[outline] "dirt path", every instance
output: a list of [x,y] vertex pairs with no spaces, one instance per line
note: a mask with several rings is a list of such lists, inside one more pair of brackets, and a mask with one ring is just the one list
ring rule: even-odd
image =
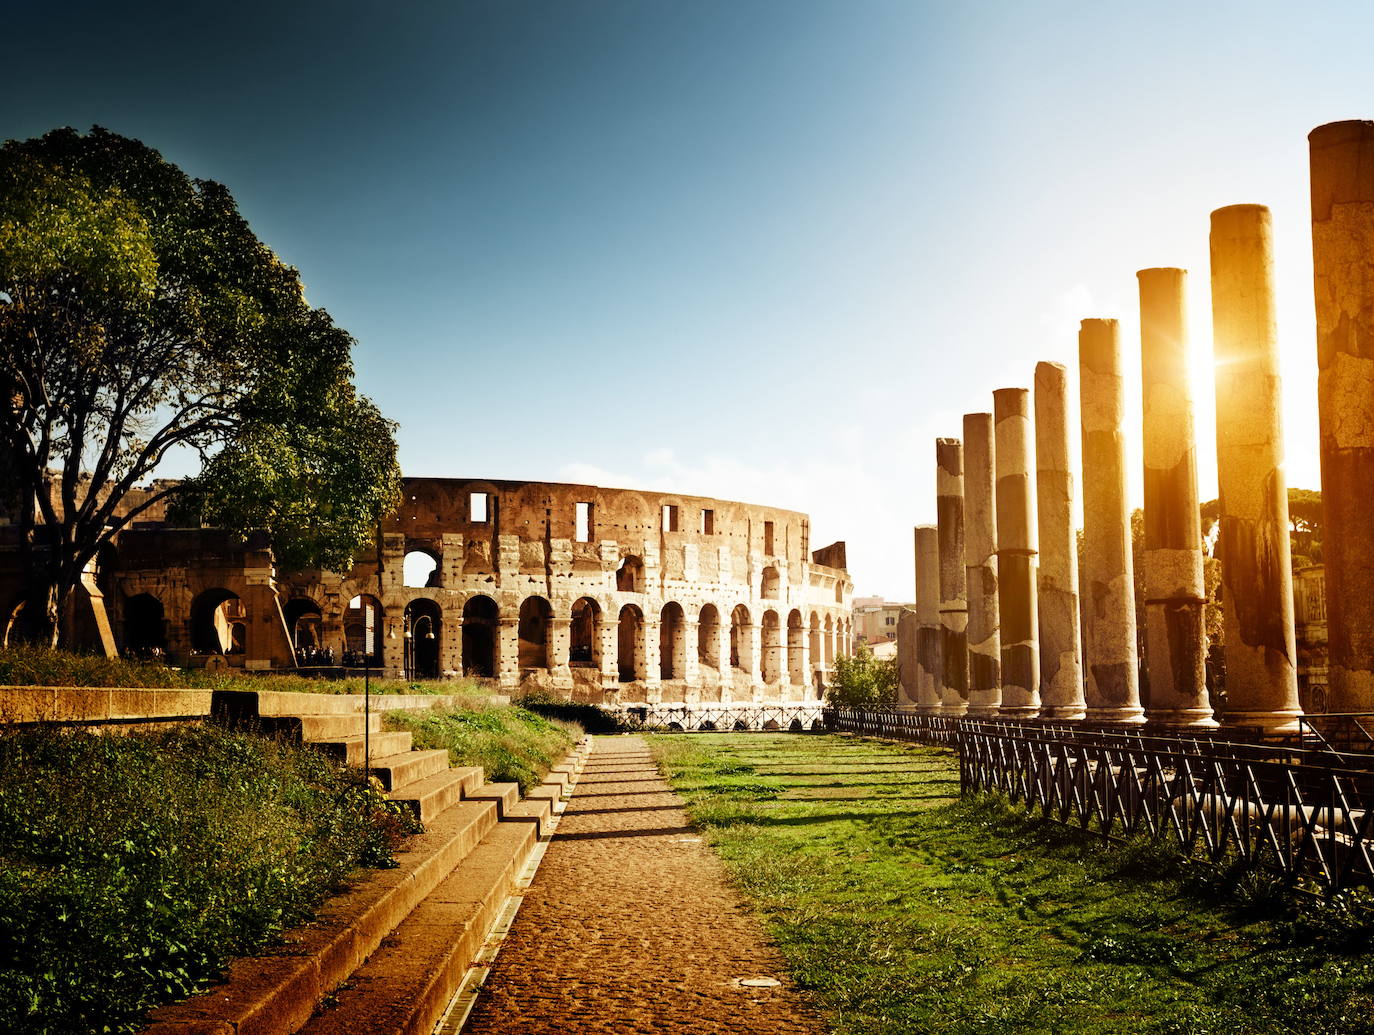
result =
[[[660,776],[641,737],[598,738],[559,827],[464,1031],[465,1035],[497,1035],[622,1032],[733,1033],[737,1035],[825,1032],[817,1015],[791,986],[778,951],[766,942],[761,926],[728,884],[721,863],[688,825],[681,800]],[[753,978],[775,979],[780,985],[744,986],[739,981]]]

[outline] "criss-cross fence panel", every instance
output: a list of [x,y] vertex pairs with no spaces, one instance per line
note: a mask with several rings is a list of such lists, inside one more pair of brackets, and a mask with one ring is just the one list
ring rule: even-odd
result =
[[1138,832],[1173,837],[1191,855],[1219,864],[1235,860],[1286,879],[1310,878],[1331,889],[1374,882],[1374,772],[1322,763],[1323,754],[1197,738],[1152,737],[1144,734],[1070,733],[1026,725],[965,722],[957,724],[963,792],[999,792],[1055,821],[1076,825],[1111,838]]

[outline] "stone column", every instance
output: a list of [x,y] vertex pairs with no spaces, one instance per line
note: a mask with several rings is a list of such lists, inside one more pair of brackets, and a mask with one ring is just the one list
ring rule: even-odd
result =
[[514,614],[499,617],[497,637],[497,666],[499,685],[506,692],[518,687],[520,681],[518,619]]
[[959,439],[941,438],[936,440],[937,474],[937,511],[938,529],[942,675],[941,698],[941,715],[958,716],[966,713],[968,701],[966,628],[967,624],[966,577],[964,554],[963,474],[962,445]]
[[699,661],[698,651],[699,621],[690,617],[684,617],[681,629],[681,655],[683,679],[686,681],[686,693],[699,692],[700,688]]
[[[1211,214],[1210,247],[1216,381],[1217,455],[1220,502],[1219,552],[1222,566],[1227,705],[1223,720],[1229,724],[1258,724],[1273,732],[1296,730],[1299,713],[1287,493],[1283,467],[1280,379],[1273,290],[1272,230],[1269,210],[1256,204],[1222,208]],[[1369,484],[1355,490],[1368,495]]]
[[1080,387],[1084,497],[1084,546],[1086,717],[1089,721],[1135,723],[1144,721],[1139,698],[1136,644],[1136,623],[1129,511],[1126,496],[1126,464],[1122,429],[1125,401],[1117,320],[1089,319],[1082,321],[1079,337]]
[[756,703],[763,701],[763,684],[761,662],[762,658],[761,621],[750,623],[742,628],[742,633],[749,646],[749,662],[748,666],[750,682],[750,701]]
[[1061,363],[1039,362],[1035,370],[1034,394],[1038,536],[1038,613],[1040,644],[1041,717],[1074,720],[1084,718],[1085,708],[1080,658],[1081,644],[1079,613],[1077,548],[1073,512],[1074,486],[1069,457],[1067,406],[1067,370]]
[[571,618],[555,615],[549,621],[547,658],[551,676],[569,675]]
[[660,659],[660,622],[657,617],[651,618],[646,614],[641,627],[641,647],[637,654],[637,664],[642,662],[641,677],[644,683],[647,703],[656,704],[662,701],[661,691],[662,685]]
[[1003,687],[1001,715],[1017,718],[1035,718],[1041,710],[1037,589],[1037,561],[1036,494],[1031,456],[1033,436],[1030,391],[1025,388],[1005,388],[994,391],[997,550]]
[[1319,126],[1310,135],[1312,225],[1319,379],[1320,447],[1325,525],[1323,546],[1326,586],[1331,711],[1374,711],[1374,512],[1369,499],[1374,483],[1374,260],[1374,121],[1348,121]]
[[718,675],[721,689],[720,698],[722,703],[730,702],[733,689],[733,669],[731,665],[731,627],[730,614],[726,613],[722,614],[718,624],[717,641]]
[[972,717],[991,717],[997,715],[1002,702],[1001,655],[999,632],[998,577],[996,517],[996,475],[994,465],[994,431],[992,413],[974,413],[963,416],[964,470],[963,506],[965,523],[964,556],[966,576],[968,673],[968,715]]
[[917,616],[915,698],[917,712],[932,715],[940,712],[942,687],[940,591],[940,558],[937,526],[923,525],[915,528],[916,585],[915,608]]
[[600,646],[600,676],[603,691],[619,691],[619,667],[618,663],[619,643],[618,611],[605,610],[600,613],[597,634]]
[[1138,270],[1141,329],[1142,408],[1144,483],[1144,589],[1147,674],[1146,715],[1152,721],[1199,726],[1215,726],[1206,686],[1205,587],[1197,487],[1194,409],[1184,297],[1186,270],[1172,268]]

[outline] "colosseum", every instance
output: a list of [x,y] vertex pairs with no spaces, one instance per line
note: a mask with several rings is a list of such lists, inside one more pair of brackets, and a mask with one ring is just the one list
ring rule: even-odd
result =
[[377,545],[348,573],[276,571],[265,543],[236,543],[219,530],[171,528],[163,521],[142,521],[123,533],[87,586],[87,636],[127,653],[164,653],[177,662],[265,670],[361,665],[402,678],[474,677],[492,681],[505,692],[541,691],[560,698],[619,707],[635,705],[817,702],[835,658],[851,648],[851,589],[842,541],[811,552],[806,514],[708,498],[554,483],[411,478],[403,482],[403,504],[382,526]]

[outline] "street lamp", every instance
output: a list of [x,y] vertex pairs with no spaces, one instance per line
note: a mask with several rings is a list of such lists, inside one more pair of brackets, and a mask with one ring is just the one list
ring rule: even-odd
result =
[[375,608],[365,603],[360,594],[350,600],[349,609],[359,609],[363,611],[364,703],[365,724],[364,729],[364,769],[365,783],[370,784],[370,664],[372,649],[375,642]]

